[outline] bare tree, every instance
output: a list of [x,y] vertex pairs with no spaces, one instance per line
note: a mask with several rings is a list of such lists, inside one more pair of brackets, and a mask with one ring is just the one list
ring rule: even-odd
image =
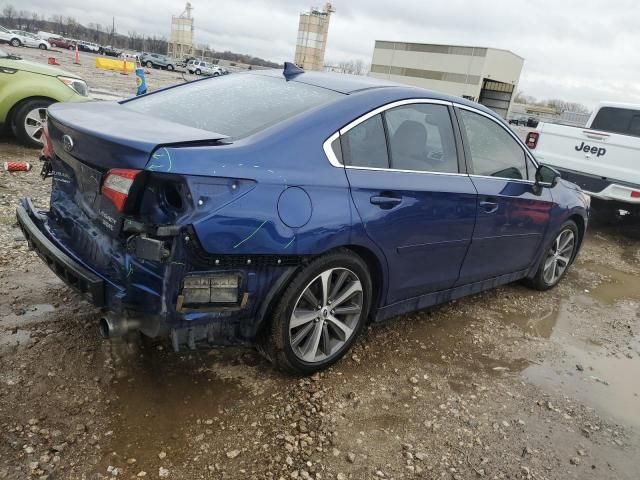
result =
[[3,13],[3,17],[7,27],[14,27],[15,18],[16,16],[16,12],[15,8],[11,5],[8,5],[3,8],[2,13]]
[[368,71],[368,67],[364,64],[363,60],[358,59],[353,60],[338,62],[336,66],[339,72],[341,73],[357,75],[366,75]]

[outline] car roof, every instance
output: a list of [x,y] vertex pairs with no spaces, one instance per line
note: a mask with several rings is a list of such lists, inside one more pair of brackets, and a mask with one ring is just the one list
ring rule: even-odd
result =
[[[503,122],[505,121],[492,110],[481,104],[456,96],[449,95],[423,88],[362,75],[354,75],[329,72],[303,71],[303,73],[288,76],[287,81],[293,81],[328,89],[348,95],[364,92],[375,94],[375,91],[387,91],[397,100],[403,100],[409,98],[421,98],[439,100],[460,105],[465,105],[484,112]],[[248,73],[282,78],[284,72],[280,69],[267,69],[263,70],[253,70]]]
[[[289,81],[294,81],[332,90],[345,94],[348,94],[363,90],[372,88],[393,87],[406,87],[406,85],[366,76],[339,74],[328,72],[306,71],[305,72],[290,76]],[[253,70],[253,73],[267,76],[280,77],[283,75],[283,71],[279,69],[267,69],[263,70]]]

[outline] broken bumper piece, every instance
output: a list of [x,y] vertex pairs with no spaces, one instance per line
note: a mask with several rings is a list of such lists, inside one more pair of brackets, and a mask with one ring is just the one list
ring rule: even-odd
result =
[[43,225],[46,217],[35,209],[30,199],[25,197],[17,208],[16,213],[18,223],[29,245],[44,261],[55,274],[68,285],[86,296],[94,305],[101,307],[105,305],[104,281],[97,275],[86,268],[61,250],[45,235]]

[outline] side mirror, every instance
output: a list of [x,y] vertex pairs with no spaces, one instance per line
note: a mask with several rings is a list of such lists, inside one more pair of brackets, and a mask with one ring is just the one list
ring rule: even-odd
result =
[[540,165],[536,171],[535,176],[536,183],[541,186],[553,188],[557,183],[559,178],[561,178],[561,174],[556,170],[546,165]]

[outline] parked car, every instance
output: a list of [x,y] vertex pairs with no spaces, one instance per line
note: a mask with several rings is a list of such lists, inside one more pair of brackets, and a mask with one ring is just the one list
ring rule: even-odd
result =
[[547,166],[541,167],[504,121],[484,106],[459,98],[366,77],[308,72],[286,63],[284,72],[273,70],[256,71],[174,86],[129,100],[78,105],[58,104],[50,107],[45,151],[53,177],[50,211],[36,211],[28,198],[17,209],[18,221],[30,244],[57,274],[107,313],[98,323],[105,337],[137,329],[150,336],[168,335],[175,350],[234,343],[253,343],[282,370],[307,374],[329,366],[343,356],[366,324],[520,280],[539,290],[551,289],[563,278],[578,253],[587,226],[589,198]]
[[119,50],[109,45],[110,46],[107,46],[101,47],[100,52],[104,55],[109,56],[118,57],[123,53]]
[[0,42],[4,42],[9,44],[15,47],[19,47],[24,44],[24,40],[22,36],[18,35],[7,29],[1,26],[0,27]]
[[10,128],[21,142],[28,146],[41,147],[47,107],[56,102],[76,102],[88,99],[88,89],[86,83],[76,75],[48,65],[23,60],[19,57],[0,50],[0,90],[3,94],[0,98],[0,126],[4,129]]
[[119,55],[119,57],[128,60],[132,60],[137,62],[139,60],[140,54],[137,53],[127,52],[122,51]]
[[90,42],[84,41],[78,41],[78,49],[89,53],[99,53],[101,48],[98,44]]
[[175,70],[176,62],[172,59],[168,58],[167,56],[155,53],[143,53],[140,59],[141,64],[149,68],[157,68],[161,69],[165,68],[171,71]]
[[192,74],[213,76],[216,77],[224,74],[222,68],[217,65],[210,62],[199,60],[190,60],[187,64],[187,71]]
[[590,195],[600,201],[598,206],[604,214],[616,215],[618,210],[625,210],[633,214],[640,215],[640,164],[638,160],[640,153],[640,105],[611,102],[601,102],[588,120],[586,127],[576,127],[546,123],[540,123],[535,132],[530,132],[527,137],[527,144],[540,162],[551,166],[559,171],[563,177],[579,185]]
[[75,48],[75,42],[66,39],[61,37],[51,37],[47,40],[51,45],[52,46],[65,49],[74,50]]
[[44,50],[51,49],[51,45],[45,40],[32,33],[18,30],[11,30],[12,33],[18,36],[20,36],[20,40],[23,46],[37,48]]
[[528,117],[519,116],[518,117],[514,117],[508,120],[509,125],[523,126],[527,126]]

